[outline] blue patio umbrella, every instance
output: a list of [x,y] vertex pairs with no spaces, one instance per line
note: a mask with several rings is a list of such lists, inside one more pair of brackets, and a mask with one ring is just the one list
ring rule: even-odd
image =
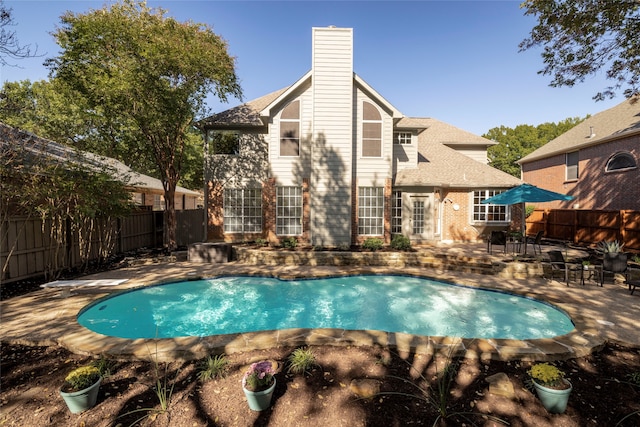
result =
[[[520,185],[490,198],[484,200],[479,203],[484,204],[510,205],[522,203],[546,202],[560,200],[566,201],[574,199],[575,197],[543,189],[530,184],[525,183]],[[523,206],[522,213],[522,217],[523,235],[526,235],[525,210]]]
[[480,202],[483,204],[487,204],[510,205],[520,203],[546,202],[550,201],[561,200],[567,201],[572,199],[575,197],[542,189],[533,185],[525,183]]

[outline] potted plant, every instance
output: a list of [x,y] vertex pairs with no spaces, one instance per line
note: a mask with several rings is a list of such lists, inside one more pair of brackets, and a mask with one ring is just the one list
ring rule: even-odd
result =
[[564,372],[549,363],[540,363],[535,365],[528,371],[539,398],[545,409],[551,413],[563,413],[566,409],[567,404],[572,388],[571,384],[564,376]]
[[251,364],[245,373],[242,380],[242,386],[250,408],[255,411],[261,411],[266,409],[270,406],[272,397],[276,384],[276,380],[274,376],[275,370],[272,361],[261,361]]
[[65,381],[60,390],[60,394],[65,401],[70,411],[75,414],[82,412],[96,405],[99,388],[102,378],[100,371],[96,366],[83,366],[75,369],[66,376]]

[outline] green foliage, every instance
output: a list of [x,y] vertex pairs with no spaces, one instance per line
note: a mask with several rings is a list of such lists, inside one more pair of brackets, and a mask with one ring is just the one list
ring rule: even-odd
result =
[[637,371],[632,373],[627,376],[630,383],[634,384],[636,386],[640,387],[640,372]]
[[290,237],[283,239],[281,243],[284,248],[289,249],[294,249],[296,248],[298,243],[296,238],[292,236],[293,237]]
[[363,243],[362,245],[363,249],[371,251],[377,251],[381,249],[382,249],[384,243],[382,239],[378,238],[367,238]]
[[527,218],[532,215],[536,208],[535,205],[527,205],[525,209],[525,217],[527,217]]
[[262,361],[251,364],[250,366],[243,376],[242,384],[247,390],[254,391],[262,391],[267,389],[273,385],[274,377],[275,372],[271,361]]
[[227,44],[206,25],[192,22],[179,22],[167,16],[165,10],[149,8],[143,1],[125,0],[82,14],[65,13],[54,36],[61,49],[61,55],[46,62],[53,77],[67,88],[82,97],[87,106],[101,118],[101,123],[110,123],[112,131],[119,135],[119,129],[126,129],[128,149],[141,153],[153,160],[161,180],[166,183],[165,197],[167,201],[165,241],[169,249],[175,249],[175,217],[174,194],[176,185],[180,181],[185,160],[189,155],[188,142],[195,117],[206,112],[205,99],[211,92],[225,102],[229,96],[241,97],[241,90],[236,78],[234,59],[227,54]]
[[529,125],[518,125],[514,129],[503,126],[490,129],[483,137],[499,143],[488,148],[487,153],[491,166],[510,174],[518,178],[521,176],[520,167],[516,162],[527,155],[570,129],[584,120],[580,118],[577,117],[573,118],[568,118],[558,123],[545,123],[541,124],[536,127]]
[[91,363],[95,367],[99,370],[101,377],[106,378],[110,376],[113,372],[117,364],[112,360],[108,359],[101,354],[100,358]]
[[525,9],[525,14],[537,17],[537,23],[530,32],[529,37],[522,41],[519,46],[522,51],[534,48],[545,47],[541,55],[545,67],[537,73],[553,77],[549,86],[556,87],[566,86],[571,87],[584,81],[587,76],[603,72],[614,83],[593,97],[598,100],[613,98],[619,89],[626,87],[623,93],[628,98],[640,93],[640,28],[638,24],[640,17],[640,2],[633,0],[602,1],[598,0],[527,0],[520,6]]
[[70,392],[79,391],[87,388],[96,383],[101,377],[99,369],[94,366],[82,366],[71,371],[65,378],[65,391]]
[[259,239],[255,239],[255,244],[258,246],[264,247],[268,246],[269,243],[268,240],[267,240],[263,238],[257,238]]
[[403,235],[395,235],[392,239],[390,246],[394,249],[397,250],[403,251],[407,251],[411,249],[411,242],[409,238]]
[[301,348],[297,348],[289,355],[288,360],[289,365],[288,372],[295,374],[300,374],[310,372],[313,367],[317,366],[317,363],[315,355],[311,349],[307,348],[305,349]]
[[564,372],[563,372],[555,366],[548,363],[537,363],[528,372],[531,378],[537,383],[546,387],[554,388],[563,385]]
[[601,253],[617,253],[621,251],[624,245],[625,244],[622,244],[616,240],[612,241],[602,241],[597,244],[596,251],[600,252]]
[[199,364],[197,376],[200,381],[207,381],[211,379],[226,377],[229,367],[229,359],[224,355],[217,355],[215,356],[209,356]]

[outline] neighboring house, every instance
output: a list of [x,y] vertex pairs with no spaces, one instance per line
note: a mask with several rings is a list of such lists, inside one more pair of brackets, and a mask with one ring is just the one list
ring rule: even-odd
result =
[[348,246],[361,243],[369,237],[381,237],[388,243],[394,234],[403,234],[415,241],[471,241],[480,239],[489,227],[507,227],[511,218],[510,207],[479,204],[486,198],[519,184],[520,180],[487,165],[486,150],[493,142],[430,118],[407,118],[353,71],[353,29],[329,27],[312,29],[312,69],[291,86],[202,120],[199,125],[205,134],[205,204],[208,210],[208,240],[236,241],[263,238],[276,242],[292,236],[300,241],[318,247]]
[[625,101],[614,107],[596,114],[518,161],[522,169],[522,180],[546,189],[574,196],[573,201],[542,203],[535,204],[539,208],[567,208],[597,210],[633,210],[640,211],[640,117],[640,97]]
[[[73,148],[35,135],[29,132],[14,128],[0,122],[0,145],[15,145],[19,144],[28,152],[36,156],[44,154],[50,159],[60,162],[76,161],[100,169],[103,164],[109,167],[114,174],[114,178],[118,179],[124,182],[130,190],[135,204],[139,206],[144,206],[156,210],[164,210],[164,191],[162,183],[159,179],[137,173],[121,162],[115,159],[86,152],[79,153]],[[176,187],[175,206],[176,210],[196,209],[202,202],[202,194],[182,187]]]

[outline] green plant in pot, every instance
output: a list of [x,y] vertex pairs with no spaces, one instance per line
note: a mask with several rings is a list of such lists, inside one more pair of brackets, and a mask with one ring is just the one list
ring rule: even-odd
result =
[[606,254],[617,254],[621,251],[624,246],[625,245],[620,243],[616,240],[612,241],[602,241],[598,243],[596,250],[601,253]]
[[72,413],[80,413],[96,405],[99,388],[102,378],[100,371],[96,366],[89,365],[76,368],[67,375],[64,383],[60,390],[60,393]]
[[243,390],[247,399],[250,409],[257,411],[261,411],[266,409],[270,406],[272,397],[276,384],[274,363],[270,361],[262,361],[251,364],[245,373],[242,380]]
[[565,377],[565,373],[555,366],[548,363],[540,363],[534,365],[528,372],[532,380],[534,387],[543,406],[551,413],[563,413],[566,409],[569,397],[572,390],[572,385]]

